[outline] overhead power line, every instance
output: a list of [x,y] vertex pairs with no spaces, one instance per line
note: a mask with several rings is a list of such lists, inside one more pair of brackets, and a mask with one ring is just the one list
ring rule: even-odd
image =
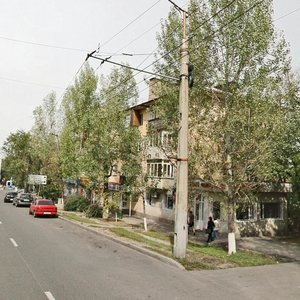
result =
[[72,51],[85,52],[85,53],[89,50],[83,49],[75,48],[59,46],[55,45],[46,44],[42,43],[34,42],[18,39],[1,36],[0,35],[0,39],[6,40],[14,42],[27,44],[32,45],[45,47],[59,49]]
[[[209,18],[200,24],[194,31],[200,30],[199,29],[213,18],[220,14],[223,11],[229,7],[235,2],[238,0],[233,0],[225,6]],[[153,65],[160,60],[174,52],[174,51],[179,49],[184,44],[180,43],[181,44],[177,46],[172,49],[157,59],[152,63],[145,68],[147,68]],[[192,38],[196,36],[196,33],[195,33],[187,39],[188,41],[192,39]]]
[[92,55],[94,54],[89,54],[87,58],[87,59],[91,57],[99,60],[103,63],[107,62],[108,63],[119,66],[123,67],[140,72],[141,72],[152,75],[164,78],[178,81],[180,79],[173,77],[156,73],[143,70],[119,63],[112,61],[109,60],[109,58],[104,59],[97,56]]
[[[150,28],[150,29],[146,31],[137,38],[130,42],[125,46],[121,48],[116,52],[118,52],[122,50],[133,42],[135,41],[144,35],[152,29],[162,23],[158,23]],[[137,70],[152,54],[153,56],[156,50],[157,52],[158,47],[157,46],[154,50],[135,67]],[[173,32],[172,32],[164,39],[167,40],[172,36],[173,36]],[[133,73],[133,77],[134,77],[142,72],[144,70],[141,70],[134,74]],[[130,80],[127,78],[126,78],[120,83],[125,83]],[[98,70],[98,68],[105,62],[101,62],[99,66],[98,66],[96,70]],[[116,88],[117,90],[117,86],[110,91],[112,93]],[[137,83],[137,85],[145,81],[143,80]],[[178,26],[175,30],[179,28]],[[171,15],[176,13],[174,12]],[[116,55],[111,55],[114,56]]]
[[181,12],[187,13],[188,12],[184,10],[174,2],[170,0],[167,0],[180,12]]
[[11,82],[15,82],[23,84],[39,86],[44,87],[50,88],[63,89],[62,87],[49,85],[44,84],[40,83],[25,81],[16,79],[8,78],[0,76],[0,80],[11,81]]
[[64,91],[61,95],[59,99],[59,103],[61,101],[64,95],[64,94],[67,90],[74,80],[85,64],[87,60],[87,58],[80,66],[77,70],[77,71],[70,81],[67,86],[64,90]]
[[[131,69],[138,71],[137,73],[132,76],[134,77],[140,73],[144,73],[152,75],[162,77],[162,79],[164,75],[146,71],[146,69],[153,65],[160,60],[166,56],[170,54],[181,47],[182,45],[181,43],[179,46],[175,47],[152,63],[144,68],[145,69],[141,69],[129,67]],[[213,15],[208,19],[203,22],[195,29],[197,30],[206,23],[226,9],[233,4],[233,3],[238,0],[232,0],[232,1]],[[95,53],[95,51],[90,55],[88,55],[87,60],[90,56],[91,57],[102,60],[100,65],[106,62],[110,63],[124,67],[128,67],[128,66],[121,64],[109,61],[110,57],[105,59],[97,57],[93,57],[95,56],[91,55]],[[178,81],[180,79],[175,77],[171,77],[172,80],[174,80]],[[125,79],[122,83],[126,83],[129,79]],[[164,77],[168,79],[169,75]],[[131,99],[133,97],[130,97],[127,101]],[[142,82],[143,82],[143,80],[138,83],[138,84]],[[156,48],[154,51],[158,50]],[[138,95],[136,93],[134,96]],[[173,34],[174,33],[170,34],[173,35]]]
[[274,19],[274,23],[275,22],[292,14],[300,10],[300,7],[286,14],[281,16],[276,19]]
[[[155,2],[155,3],[142,13],[129,23],[118,32],[109,39],[106,41],[101,45],[102,47],[107,44],[122,32],[137,20],[150,10],[162,0],[159,0]],[[66,91],[76,77],[77,75],[80,71],[86,62],[89,56],[89,53],[87,57],[85,60],[79,68],[76,73],[72,78],[70,82],[65,89],[65,91]],[[60,98],[60,100],[62,99],[63,95],[63,93]],[[115,53],[112,55],[117,55],[117,53]],[[84,52],[89,52],[87,51],[86,51]],[[100,52],[97,53],[100,54]],[[111,55],[109,54],[108,54],[106,55]]]
[[[76,48],[60,46],[58,45],[54,45],[43,43],[29,41],[18,39],[2,36],[0,36],[0,39],[9,41],[19,43],[37,46],[51,48],[64,50],[82,52],[86,53],[90,50],[84,49]],[[131,56],[138,56],[149,55],[149,53],[119,53],[119,51],[115,53],[103,52],[99,52],[99,54],[106,55],[113,55],[111,54],[118,56],[130,55]]]
[[[266,0],[261,0],[256,2],[246,10],[230,20],[223,26],[219,28],[211,34],[203,39],[201,40],[203,41],[214,35],[222,29],[226,27],[237,20],[238,19],[245,15],[259,5],[265,1]],[[209,18],[200,24],[194,31],[195,32],[198,30],[205,24],[213,18],[220,14],[223,11],[229,7],[235,2],[238,0],[232,0],[232,1],[217,12]],[[182,42],[181,44],[173,48],[169,51],[157,59],[152,63],[146,67],[144,68],[146,69],[162,59],[168,55],[179,49],[182,45]],[[196,36],[197,33],[193,33],[195,34],[190,35],[188,39],[187,40],[189,41]]]
[[[200,41],[199,43],[203,42],[209,38],[210,38],[216,34],[221,30],[225,28],[236,21],[237,20],[245,15],[255,8],[257,6],[264,2],[266,0],[260,0],[255,3],[242,13],[228,21],[225,25],[221,27],[217,30],[213,32],[208,36],[207,36]],[[150,65],[145,68],[147,68],[149,67],[160,60],[161,59],[168,55],[182,46],[182,44],[172,49],[167,53],[162,56]],[[221,10],[217,12],[214,16],[215,16],[225,9],[223,7]],[[212,18],[209,18],[209,19],[203,22],[201,26],[202,26]],[[136,94],[131,97],[127,99],[127,101],[136,96]],[[230,6],[231,5],[237,0],[234,0],[230,2]],[[197,29],[198,30],[200,27],[197,28]],[[228,6],[229,5],[225,6],[228,7]]]
[[155,6],[162,0],[159,0],[157,1],[151,6],[142,13],[139,15],[134,19],[130,22],[118,32],[115,34],[109,39],[102,44],[101,43],[101,47],[102,47],[108,43],[112,40],[127,28],[136,21],[140,18]]

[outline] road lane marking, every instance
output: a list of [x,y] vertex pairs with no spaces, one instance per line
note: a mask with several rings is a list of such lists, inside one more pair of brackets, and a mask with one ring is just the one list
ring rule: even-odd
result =
[[0,226],[2,224],[1,220],[0,222]]
[[45,292],[45,294],[49,300],[55,300],[55,299],[50,291],[46,291],[48,292]]
[[15,247],[18,247],[18,245],[14,239],[12,238],[10,238],[10,240]]

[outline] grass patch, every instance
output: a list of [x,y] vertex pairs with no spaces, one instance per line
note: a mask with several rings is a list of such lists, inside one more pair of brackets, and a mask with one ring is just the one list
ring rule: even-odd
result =
[[160,243],[155,241],[150,240],[138,233],[133,231],[130,231],[124,228],[120,228],[116,227],[115,228],[111,228],[110,231],[122,237],[128,238],[135,241],[140,242],[146,245],[146,249],[148,247],[150,247],[157,250],[162,249],[167,250],[165,249],[170,249],[171,252],[171,247]]
[[172,239],[173,241],[173,235],[168,234],[164,232],[152,230],[147,231],[143,231],[141,230],[137,232],[139,232],[144,235],[147,236],[157,239],[165,241],[170,241]]
[[222,268],[227,265],[233,267],[242,267],[257,266],[264,265],[275,264],[279,262],[277,258],[272,256],[265,255],[257,252],[244,250],[239,250],[234,254],[228,256],[227,250],[219,246],[207,246],[199,245],[192,243],[188,243],[188,250],[193,253],[198,253],[202,255],[200,256],[207,257],[213,257],[216,261],[220,266]]
[[[209,270],[230,268],[237,267],[244,267],[274,264],[278,263],[278,259],[274,257],[265,255],[251,251],[240,250],[236,253],[232,255],[227,255],[227,250],[219,246],[214,245],[212,246],[207,246],[189,242],[185,259],[176,259],[188,270]],[[143,236],[144,235],[164,241],[170,240],[171,237],[165,233],[153,231],[144,232],[140,230],[138,232],[126,230],[125,228],[118,228],[116,227],[109,230],[120,236],[142,243],[145,248],[151,250],[168,257],[173,258],[172,253],[172,246],[161,243],[158,241],[152,241]]]
[[74,213],[66,213],[64,212],[60,214],[62,215],[62,216],[68,219],[79,222],[89,224],[99,224],[93,220],[90,219],[76,214]]
[[272,256],[268,256],[263,254],[252,251],[242,250],[244,251],[238,251],[233,255],[228,256],[228,261],[229,261],[236,264],[240,267],[257,266],[273,264],[275,264],[279,262],[278,258]]

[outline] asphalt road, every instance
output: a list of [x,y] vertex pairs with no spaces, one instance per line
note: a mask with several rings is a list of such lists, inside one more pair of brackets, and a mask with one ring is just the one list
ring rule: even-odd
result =
[[184,271],[112,241],[98,234],[90,232],[61,219],[45,218],[34,218],[28,214],[28,208],[17,208],[8,203],[3,203],[4,191],[0,191],[0,300],[37,300],[41,299],[72,300],[123,299],[210,299],[251,300],[255,299],[274,300],[289,299],[300,300],[300,264],[288,264],[251,268],[243,268],[213,271],[197,271],[190,272]]

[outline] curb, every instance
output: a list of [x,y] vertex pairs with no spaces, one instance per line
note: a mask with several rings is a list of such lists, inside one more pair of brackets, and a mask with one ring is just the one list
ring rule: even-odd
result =
[[133,244],[131,244],[128,239],[128,242],[127,242],[107,234],[104,233],[106,232],[100,232],[79,222],[67,219],[67,218],[60,216],[58,217],[63,220],[71,223],[78,226],[79,227],[93,233],[98,234],[99,234],[110,240],[137,251],[141,253],[149,256],[165,263],[173,266],[185,271],[186,270],[180,263],[173,259],[168,257],[144,248],[140,246]]

